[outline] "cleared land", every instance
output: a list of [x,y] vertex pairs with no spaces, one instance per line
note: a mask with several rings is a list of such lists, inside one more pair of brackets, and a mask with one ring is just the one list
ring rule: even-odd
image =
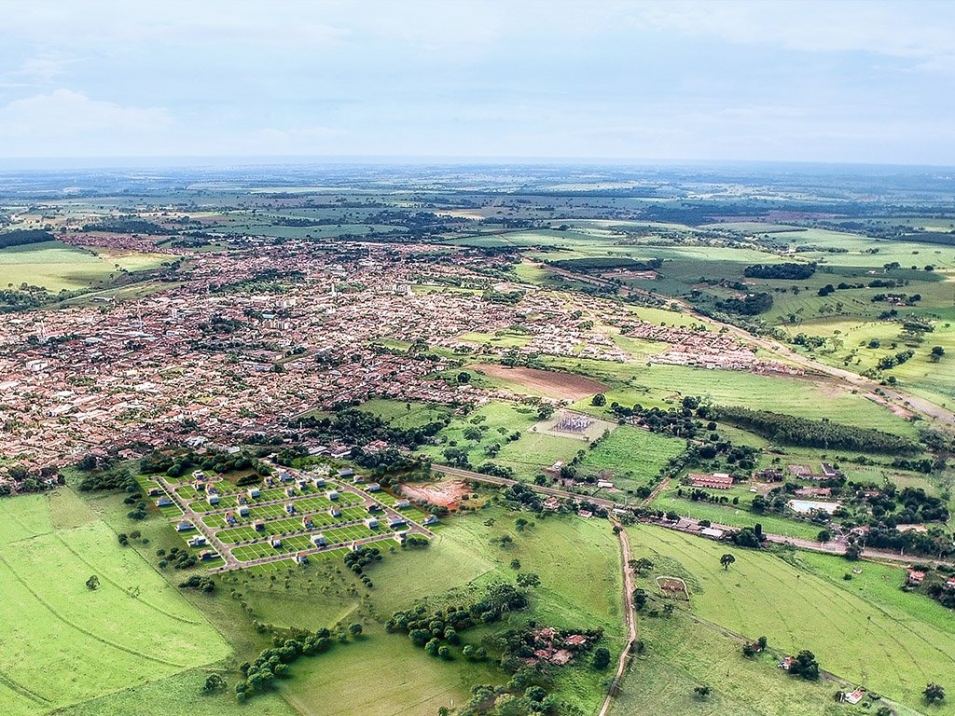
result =
[[[228,657],[231,650],[205,618],[133,551],[119,547],[115,534],[103,523],[82,515],[86,507],[66,489],[54,496],[26,496],[0,501],[0,538],[5,546],[0,556],[0,581],[4,586],[4,598],[0,602],[0,637],[5,645],[0,656],[0,699],[6,715],[38,714]],[[96,574],[101,584],[97,590],[87,589],[86,580]],[[50,502],[62,503],[51,511]]]
[[162,262],[170,260],[169,256],[157,254],[139,254],[134,252],[99,249],[92,250],[82,249],[60,242],[44,242],[44,243],[8,248],[0,250],[0,286],[6,287],[10,284],[17,288],[23,283],[46,288],[49,292],[57,292],[63,289],[74,290],[88,287],[99,281],[108,281],[111,274],[118,274],[120,268],[131,271],[158,267]]
[[506,388],[508,383],[527,388],[533,393],[566,400],[579,400],[603,391],[607,386],[592,379],[579,375],[519,367],[508,367],[496,364],[479,363],[467,366],[469,369],[479,371],[490,377],[503,381]]

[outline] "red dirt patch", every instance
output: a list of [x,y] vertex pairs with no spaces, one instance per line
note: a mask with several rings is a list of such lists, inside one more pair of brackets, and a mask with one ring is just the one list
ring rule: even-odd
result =
[[411,499],[418,500],[424,500],[432,504],[444,506],[451,510],[457,509],[462,498],[470,493],[470,489],[464,482],[456,480],[435,483],[417,484],[409,484],[403,483],[399,487],[401,493]]
[[509,381],[534,390],[547,396],[561,399],[578,400],[605,391],[606,386],[595,380],[578,375],[521,367],[508,367],[496,364],[475,364],[468,367],[473,370],[480,371],[490,377]]

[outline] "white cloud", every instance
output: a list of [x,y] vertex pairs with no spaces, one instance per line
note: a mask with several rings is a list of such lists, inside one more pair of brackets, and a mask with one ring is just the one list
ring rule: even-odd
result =
[[111,102],[91,99],[83,94],[65,89],[58,89],[51,93],[15,100],[0,109],[0,133],[10,137],[26,137],[41,141],[45,138],[71,136],[101,132],[146,133],[168,128],[172,123],[172,119],[164,109],[125,107]]

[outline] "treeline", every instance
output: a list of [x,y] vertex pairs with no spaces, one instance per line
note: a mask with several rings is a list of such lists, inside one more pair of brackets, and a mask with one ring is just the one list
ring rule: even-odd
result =
[[870,428],[862,428],[831,422],[827,420],[815,420],[766,411],[752,410],[737,406],[712,406],[707,415],[715,420],[721,420],[779,442],[791,445],[829,449],[841,449],[865,452],[913,454],[920,452],[921,448],[917,443],[909,439]]
[[646,271],[658,269],[663,263],[662,259],[657,258],[641,261],[626,257],[590,257],[575,259],[565,259],[546,262],[550,265],[565,270],[583,272],[599,272],[617,269],[625,269],[635,271]]
[[305,416],[288,420],[288,427],[308,429],[307,435],[325,442],[339,441],[348,444],[363,445],[376,440],[382,440],[394,444],[402,445],[413,449],[427,442],[450,422],[450,417],[413,428],[400,428],[392,426],[382,418],[371,413],[353,409],[345,409],[329,417]]
[[140,471],[145,474],[164,472],[167,476],[177,478],[194,468],[217,473],[223,473],[246,470],[252,470],[263,477],[271,473],[271,469],[248,452],[244,450],[234,453],[212,451],[201,455],[191,450],[184,453],[172,454],[157,451],[143,457],[140,461]]
[[742,299],[734,297],[723,300],[719,300],[715,303],[715,307],[721,311],[742,315],[757,315],[765,312],[769,310],[773,307],[773,298],[771,294],[764,292],[749,294]]
[[98,231],[117,233],[157,235],[175,233],[152,222],[137,218],[111,218],[84,225],[81,230],[85,232]]
[[745,267],[743,273],[744,277],[753,278],[796,280],[804,280],[809,278],[816,272],[816,264],[790,263],[781,263],[779,264],[758,264]]
[[48,231],[37,229],[18,229],[0,233],[0,249],[5,248],[44,242],[54,241],[55,237]]

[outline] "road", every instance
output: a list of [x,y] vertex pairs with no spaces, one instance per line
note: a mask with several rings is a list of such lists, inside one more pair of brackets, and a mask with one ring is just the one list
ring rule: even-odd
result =
[[631,552],[627,533],[616,520],[612,520],[614,526],[619,528],[618,535],[621,547],[622,561],[625,622],[628,630],[629,639],[620,656],[617,670],[605,700],[598,716],[606,716],[611,706],[613,698],[616,694],[630,658],[637,636],[635,613],[633,601],[633,594],[634,590],[632,574],[629,565],[631,558]]
[[[955,424],[955,412],[901,389],[881,385],[877,382],[850,371],[818,362],[776,341],[756,336],[734,325],[706,318],[723,326],[743,341],[754,344],[770,353],[775,353],[811,372],[828,376],[849,384],[858,390],[863,391],[866,397],[891,409],[892,405],[906,411],[919,414],[932,420],[937,420],[951,429]],[[692,305],[681,299],[665,296],[648,291],[619,286],[608,280],[547,265],[547,270],[566,278],[596,285],[616,288],[618,292],[626,295],[649,296],[679,306],[688,313],[698,315]],[[882,392],[881,396],[875,393],[876,388]]]

